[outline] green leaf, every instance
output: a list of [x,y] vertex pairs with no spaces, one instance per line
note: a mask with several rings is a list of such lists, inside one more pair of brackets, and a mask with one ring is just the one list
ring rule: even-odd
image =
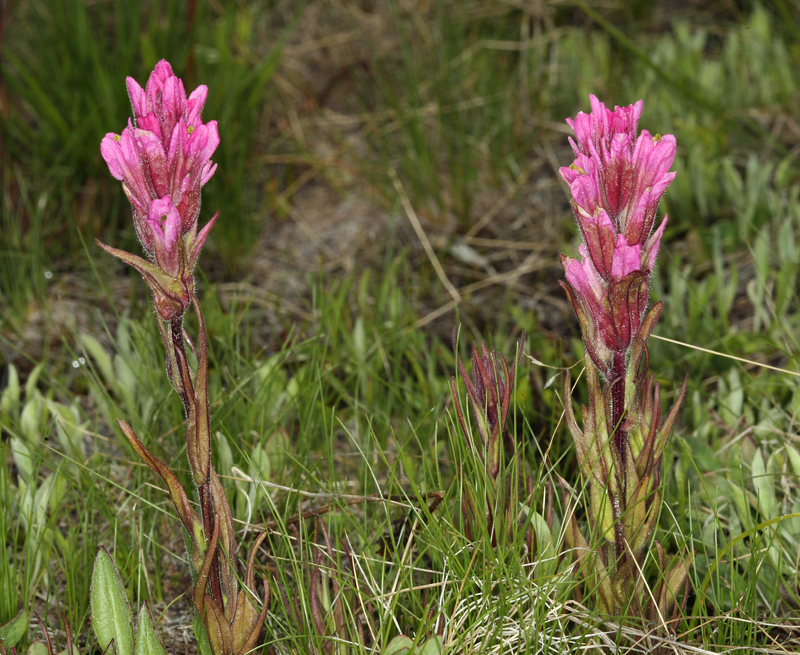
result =
[[406,655],[412,653],[414,648],[414,643],[412,639],[404,635],[399,635],[392,640],[382,651],[382,655]]
[[551,532],[544,517],[539,513],[534,511],[531,517],[531,521],[536,539],[536,546],[540,561],[549,559],[553,557],[554,551]]
[[49,655],[48,649],[45,643],[38,640],[34,640],[29,646],[27,651],[27,655]]
[[27,635],[28,625],[28,618],[26,613],[23,609],[16,617],[4,625],[0,626],[0,641],[4,640],[5,649],[9,649],[15,646],[23,637]]
[[154,628],[151,614],[147,603],[146,602],[141,605],[138,620],[134,655],[167,655],[165,648]]
[[0,396],[0,412],[5,413],[10,413],[16,411],[20,401],[20,387],[18,374],[16,369],[12,364],[8,364],[8,378],[7,385]]
[[43,371],[44,361],[36,365],[29,375],[25,385],[25,394],[26,398],[31,398],[34,394],[38,383],[38,379]]
[[440,636],[435,636],[428,639],[419,651],[420,655],[441,655],[443,648],[442,642]]
[[21,413],[20,420],[20,430],[30,443],[35,445],[42,441],[42,433],[41,426],[43,415],[43,401],[37,390],[34,393],[27,397],[28,399]]
[[202,620],[198,614],[195,614],[193,626],[198,645],[198,650],[201,655],[214,655],[207,632]]
[[800,478],[800,454],[792,445],[788,444],[785,447],[785,449],[794,475]]
[[758,506],[764,518],[768,520],[775,517],[775,512],[778,504],[774,488],[774,480],[772,476],[768,475],[766,469],[760,449],[756,453],[753,459],[751,471],[753,484],[755,489],[758,501]]
[[106,650],[113,639],[115,644],[116,655],[133,655],[134,649],[131,609],[127,599],[121,579],[112,557],[106,549],[101,546],[95,559],[90,596],[93,628],[102,652]]
[[13,458],[19,474],[25,482],[30,483],[33,477],[33,462],[29,448],[23,440],[18,437],[14,436],[10,440],[10,446]]
[[114,381],[114,369],[111,358],[104,348],[96,338],[87,334],[81,334],[79,339],[85,350],[93,359],[100,370],[105,382],[109,384]]
[[77,407],[69,407],[60,403],[48,401],[47,405],[51,413],[56,419],[55,423],[57,436],[62,450],[66,455],[76,458],[80,461],[85,461],[86,455],[83,439],[82,425]]
[[[56,654],[58,655],[80,655],[80,652],[76,644],[72,644],[72,653],[70,654],[66,648]],[[30,651],[28,655],[31,655]],[[45,653],[47,652],[45,649]]]
[[718,472],[723,466],[712,447],[706,441],[690,436],[682,437],[686,447],[686,453],[700,472]]
[[742,413],[744,398],[744,388],[739,375],[738,370],[734,368],[729,374],[728,379],[728,383],[729,393],[723,397],[719,410],[720,416],[726,424],[733,426],[736,425],[740,418]]

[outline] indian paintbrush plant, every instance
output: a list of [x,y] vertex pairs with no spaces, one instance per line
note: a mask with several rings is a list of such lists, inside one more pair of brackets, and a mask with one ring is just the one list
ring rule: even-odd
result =
[[567,281],[561,283],[577,315],[585,347],[584,357],[588,387],[588,406],[582,406],[582,427],[578,424],[571,405],[572,386],[568,371],[564,383],[566,421],[575,444],[579,467],[589,492],[586,507],[589,535],[582,535],[573,511],[568,512],[565,538],[576,559],[587,590],[595,590],[598,610],[611,615],[638,615],[663,625],[670,610],[677,610],[688,594],[688,560],[676,557],[667,565],[663,547],[656,541],[652,545],[659,570],[658,580],[651,593],[643,573],[661,508],[662,456],[685,391],[685,382],[670,413],[662,422],[659,385],[649,373],[648,339],[663,308],[660,301],[648,309],[648,285],[668,216],[654,230],[658,202],[676,174],[669,172],[676,152],[676,139],[671,135],[660,136],[637,130],[643,102],[610,110],[592,95],[591,112],[566,121],[575,132],[577,143],[571,139],[575,162],[559,171],[571,190],[573,211],[581,231],[580,260],[560,255]]
[[[126,81],[135,116],[121,134],[108,133],[102,140],[101,151],[112,175],[120,181],[133,209],[134,226],[148,259],[98,243],[103,249],[135,268],[142,275],[152,292],[159,330],[165,349],[168,376],[185,409],[187,455],[199,500],[199,517],[175,474],[145,447],[128,423],[118,419],[119,426],[138,455],[165,483],[184,529],[193,581],[191,596],[199,620],[194,625],[201,647],[206,643],[214,655],[243,655],[255,646],[265,618],[269,599],[269,586],[264,580],[264,601],[260,612],[255,605],[254,555],[264,536],[257,538],[247,563],[243,589],[238,586],[236,559],[236,543],[229,504],[211,460],[210,419],[208,393],[208,345],[204,317],[196,294],[192,270],[218,213],[198,232],[201,190],[217,169],[210,159],[220,141],[216,121],[203,122],[200,116],[209,90],[202,84],[187,97],[181,80],[174,75],[169,62],[159,61],[143,90],[130,76]],[[184,329],[184,315],[191,306],[199,322],[195,347]],[[197,357],[196,371],[191,369],[187,355],[187,343]]]
[[[465,537],[476,542],[485,530],[492,548],[508,544],[518,521],[520,503],[529,500],[519,494],[530,495],[533,481],[523,475],[515,437],[508,429],[509,414],[512,406],[517,366],[522,356],[525,334],[510,367],[503,356],[494,350],[489,350],[484,342],[472,345],[472,377],[468,373],[458,354],[457,335],[455,327],[451,336],[459,373],[463,381],[476,424],[473,429],[461,405],[455,376],[451,378],[451,391],[459,426],[466,440],[468,452],[484,480],[470,480],[471,476],[466,474],[464,462],[459,463],[459,477],[461,488],[461,508]],[[529,529],[524,537],[530,554],[533,548],[533,532]]]

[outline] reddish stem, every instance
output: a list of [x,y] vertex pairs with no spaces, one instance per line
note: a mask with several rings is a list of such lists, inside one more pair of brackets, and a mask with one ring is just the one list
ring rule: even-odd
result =
[[612,437],[619,453],[620,457],[624,459],[627,443],[627,432],[621,427],[624,421],[625,409],[625,351],[619,351],[614,354],[614,360],[611,375],[611,423]]
[[626,357],[624,351],[617,351],[614,355],[610,384],[611,404],[611,438],[617,450],[622,470],[613,472],[620,477],[621,498],[610,498],[615,525],[615,551],[617,566],[621,565],[627,559],[623,533],[621,500],[627,497],[625,470],[625,459],[627,448],[627,431],[622,428],[625,415],[625,373]]

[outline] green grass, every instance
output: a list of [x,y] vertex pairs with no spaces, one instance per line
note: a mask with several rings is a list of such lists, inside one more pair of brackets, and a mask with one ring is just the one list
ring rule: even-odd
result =
[[[644,3],[627,13],[545,3],[545,14],[528,16],[509,4],[372,2],[330,19],[320,1],[290,11],[280,2],[198,3],[192,20],[182,4],[74,3],[17,3],[3,43],[2,80],[10,102],[2,116],[0,227],[0,350],[5,360],[0,381],[0,535],[0,625],[37,610],[54,629],[63,610],[82,650],[91,651],[88,594],[93,556],[101,543],[113,553],[131,602],[152,602],[171,649],[184,649],[170,622],[181,613],[189,578],[178,523],[167,495],[115,428],[119,416],[189,485],[190,474],[182,448],[182,407],[164,375],[163,352],[143,283],[115,284],[118,268],[95,253],[93,237],[135,251],[127,204],[99,158],[99,140],[126,123],[125,75],[143,82],[155,61],[166,56],[191,88],[202,82],[211,90],[204,118],[220,120],[219,169],[204,198],[203,216],[223,212],[197,273],[210,336],[210,385],[214,458],[233,511],[243,551],[254,538],[254,525],[269,524],[269,537],[258,559],[273,591],[264,640],[276,651],[378,653],[400,634],[413,638],[418,653],[439,634],[450,652],[578,652],[591,644],[630,643],[641,624],[621,628],[594,614],[590,591],[578,603],[570,556],[561,553],[565,505],[555,475],[583,492],[569,435],[562,423],[561,370],[582,356],[576,324],[560,303],[558,252],[576,252],[578,236],[551,168],[570,163],[562,119],[588,109],[589,92],[612,105],[644,100],[642,127],[678,137],[677,177],[661,206],[671,217],[650,294],[665,305],[655,334],[681,343],[651,339],[651,364],[669,405],[687,373],[689,388],[665,463],[664,506],[656,537],[669,552],[692,552],[692,594],[674,648],[776,648],[797,621],[800,604],[800,475],[797,280],[800,201],[796,114],[800,91],[797,9],[788,4],[660,18]],[[454,416],[449,380],[456,370],[448,332],[461,323],[461,345],[482,338],[510,359],[523,327],[529,336],[525,351],[550,368],[523,361],[518,373],[512,424],[522,455],[507,466],[531,473],[531,493],[504,549],[465,539],[459,501],[466,485],[475,497],[485,497],[486,474],[467,448]],[[374,248],[356,253],[353,269],[320,267],[297,282],[301,292],[265,309],[256,291],[231,299],[221,282],[250,281],[257,238],[293,220],[283,213],[312,169],[322,183],[368,200],[395,217]],[[420,328],[419,322],[451,299],[406,222],[394,175],[421,219],[450,281],[462,291],[488,273],[452,254],[457,237],[543,243],[546,264],[521,279],[524,286],[467,291],[457,308]],[[328,34],[348,34],[370,54],[369,63],[329,70],[327,97],[303,80],[302,47],[328,19]],[[472,243],[500,274],[522,265],[525,255],[483,243]],[[507,202],[481,232],[469,231],[511,187]],[[330,550],[319,519],[297,516],[321,507]],[[765,633],[759,618],[785,625]],[[58,304],[82,297],[69,315]],[[729,355],[789,370],[772,371]],[[394,47],[379,49],[371,30]],[[643,573],[658,578],[652,559]],[[331,111],[354,121],[331,120]]]

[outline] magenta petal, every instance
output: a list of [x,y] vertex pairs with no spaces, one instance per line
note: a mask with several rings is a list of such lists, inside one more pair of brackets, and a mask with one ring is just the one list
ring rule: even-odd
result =
[[200,116],[208,95],[208,88],[204,85],[200,85],[190,95],[186,103],[185,119],[188,126],[198,127],[202,122]]
[[142,164],[139,150],[133,135],[136,128],[126,127],[121,135],[106,135],[101,143],[101,153],[106,161],[113,176],[123,181],[127,188],[126,193],[134,198],[141,208],[146,208],[149,204],[151,195],[150,188]]
[[107,133],[101,141],[101,154],[106,162],[113,177],[120,181],[123,180],[124,172],[125,168],[119,143],[121,136],[113,133]]
[[136,130],[135,137],[139,151],[142,153],[147,164],[154,189],[157,196],[161,197],[169,192],[169,173],[167,163],[167,158],[161,141],[155,133],[144,130]]
[[167,139],[172,134],[174,127],[183,116],[185,108],[186,98],[182,82],[178,78],[173,76],[165,81],[164,84],[161,99],[161,107],[160,118],[162,125],[162,132]]
[[212,164],[212,162],[207,162],[204,166],[201,172],[200,182],[200,186],[204,186],[211,178],[214,174],[217,168],[217,164]]
[[181,219],[177,209],[173,206],[170,195],[166,195],[162,198],[153,201],[150,206],[147,222],[153,240],[156,262],[161,269],[171,276],[177,276],[180,269],[180,254],[179,249],[175,247],[181,231]]
[[216,222],[219,216],[219,212],[216,212],[214,215],[195,238],[191,246],[191,253],[189,267],[189,271],[193,268],[195,263],[211,229]]
[[665,215],[661,223],[646,242],[642,254],[642,267],[646,266],[648,270],[652,271],[654,267],[660,243],[662,237],[669,217]]
[[154,113],[150,113],[137,119],[137,127],[140,129],[149,131],[156,135],[161,141],[162,137],[162,133],[161,124]]
[[162,58],[156,65],[148,81],[148,87],[152,84],[154,90],[163,88],[164,83],[170,78],[175,77],[170,63],[163,59]]
[[580,209],[580,214],[586,216],[591,216],[600,211],[602,202],[600,189],[595,178],[589,175],[582,175],[575,178],[570,187],[574,202]]
[[564,262],[565,276],[570,285],[580,294],[584,296],[592,296],[592,290],[585,272],[579,260],[567,257]]
[[139,84],[131,77],[126,77],[126,83],[130,99],[132,106],[134,115],[137,119],[142,116],[145,116],[148,112],[145,92]]
[[586,254],[585,248],[581,246],[582,261],[566,257],[562,262],[567,280],[581,299],[591,311],[592,315],[597,315],[605,292],[605,285],[594,269],[591,261]]
[[559,173],[564,181],[569,185],[579,176],[582,175],[582,172],[573,167],[562,167],[559,169]]
[[629,245],[623,235],[619,235],[614,249],[613,258],[613,265],[611,274],[611,278],[615,280],[621,280],[634,271],[640,271],[642,263],[642,248],[641,244]]
[[163,198],[157,199],[152,202],[149,209],[148,221],[158,227],[160,239],[166,250],[171,252],[180,233],[180,217],[176,208],[173,206],[170,195],[165,195]]
[[606,279],[611,276],[615,253],[616,238],[613,225],[608,215],[605,211],[600,210],[599,214],[589,217],[579,216],[579,223],[589,256],[598,274]]
[[667,172],[673,163],[676,151],[676,140],[671,134],[661,138],[651,137],[647,131],[643,131],[636,142],[632,158],[631,165],[638,173],[637,192],[661,183],[662,194],[669,182],[663,183],[663,179],[670,174],[670,182],[674,175]]
[[186,146],[191,150],[196,150],[197,161],[203,164],[209,160],[220,143],[217,122],[213,120],[200,126],[193,131],[189,138],[189,144]]

